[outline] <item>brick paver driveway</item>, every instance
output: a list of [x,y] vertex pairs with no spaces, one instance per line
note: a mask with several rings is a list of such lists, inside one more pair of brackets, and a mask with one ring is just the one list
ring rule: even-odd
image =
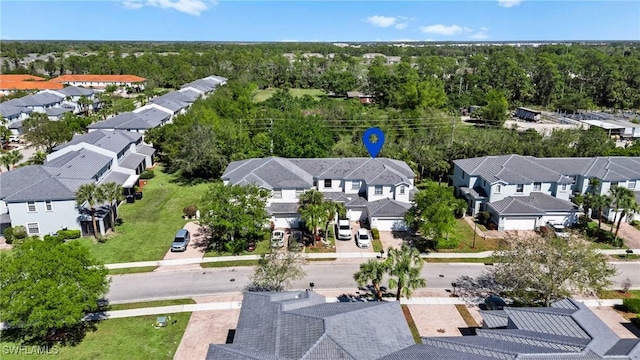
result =
[[359,225],[354,222],[351,222],[352,231],[352,235],[350,240],[340,240],[336,239],[336,253],[350,253],[369,252],[373,253],[373,247],[371,246],[368,248],[359,248],[356,244],[355,238],[355,234],[359,228]]

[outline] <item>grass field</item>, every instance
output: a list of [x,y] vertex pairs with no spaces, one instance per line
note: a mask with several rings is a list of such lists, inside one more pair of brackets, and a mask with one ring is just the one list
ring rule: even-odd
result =
[[98,324],[95,332],[88,333],[81,343],[76,346],[50,348],[48,354],[34,354],[16,353],[6,354],[17,344],[5,342],[0,342],[0,347],[4,349],[1,358],[7,360],[53,358],[57,360],[91,360],[95,359],[108,360],[132,359],[145,360],[173,359],[190,317],[191,313],[177,313],[171,315],[171,322],[167,327],[157,329],[153,327],[157,316],[146,316],[106,320]]
[[474,229],[463,219],[456,219],[457,224],[453,231],[449,234],[449,238],[456,241],[459,245],[453,249],[442,249],[437,252],[479,252],[491,250],[495,250],[504,245],[503,240],[494,238],[487,238],[485,239],[479,236],[475,236],[475,247],[473,247],[474,243]]
[[179,299],[167,300],[144,302],[131,303],[119,304],[113,304],[109,306],[109,311],[113,311],[133,309],[152,307],[158,307],[176,305],[181,305],[194,304],[196,303],[193,299],[187,298],[189,299]]
[[109,269],[109,275],[118,275],[125,274],[142,273],[155,271],[154,270],[158,267],[154,266],[150,266],[148,267],[141,267],[127,268],[113,269]]
[[[324,90],[316,89],[306,89],[294,88],[289,90],[293,97],[301,97],[305,95],[309,95],[317,99],[325,94]],[[260,102],[264,101],[268,99],[275,93],[276,89],[272,88],[267,89],[259,90],[255,91],[253,100],[256,102]]]
[[110,236],[105,243],[94,243],[93,238],[88,237],[78,240],[87,246],[96,257],[105,263],[113,263],[158,260],[162,259],[169,249],[175,232],[186,224],[187,220],[182,220],[183,210],[186,206],[199,203],[208,186],[207,184],[189,185],[180,184],[176,181],[174,176],[164,173],[161,167],[156,167],[155,172],[156,176],[149,180],[143,191],[143,199],[131,204],[123,203],[119,208],[120,218],[123,222],[116,227],[116,232]]

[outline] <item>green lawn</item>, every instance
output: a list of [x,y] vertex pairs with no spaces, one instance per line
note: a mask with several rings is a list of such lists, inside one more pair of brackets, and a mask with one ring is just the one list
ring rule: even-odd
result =
[[187,298],[189,299],[179,299],[167,300],[144,302],[131,303],[119,304],[113,304],[109,306],[109,311],[113,311],[133,309],[152,307],[160,307],[164,306],[179,305],[194,304],[196,303],[193,299]]
[[505,245],[503,240],[494,238],[489,238],[485,239],[479,236],[475,235],[475,247],[473,247],[474,243],[474,229],[463,219],[456,219],[456,226],[453,231],[449,235],[449,239],[458,243],[457,247],[453,249],[441,249],[437,252],[478,252],[495,250]]
[[[305,95],[309,95],[317,99],[321,96],[325,95],[325,91],[318,89],[306,89],[294,88],[290,90],[291,95],[297,97],[301,97]],[[272,88],[268,88],[270,89],[256,90],[254,93],[254,99],[253,97],[254,102],[260,102],[264,101],[268,99],[275,93],[276,89]]]
[[493,263],[493,257],[489,257],[487,258],[424,258],[425,262],[432,263],[455,263],[459,262],[464,263]]
[[132,204],[124,203],[119,207],[120,217],[122,224],[116,226],[116,233],[111,235],[105,243],[94,243],[93,239],[89,237],[78,240],[85,244],[97,258],[105,263],[113,263],[158,260],[162,259],[169,249],[175,232],[186,224],[187,220],[182,219],[182,209],[186,206],[199,203],[208,186],[207,184],[189,185],[183,185],[176,182],[174,176],[162,172],[161,166],[154,169],[156,176],[149,180],[143,191],[143,199]]
[[630,290],[625,293],[618,290],[607,290],[600,292],[597,294],[600,299],[617,299],[630,298],[628,297],[635,298],[640,298],[640,290]]
[[204,257],[217,257],[222,256],[245,255],[261,255],[269,252],[270,242],[267,235],[264,240],[256,243],[256,249],[252,252],[247,251],[243,251],[238,254],[234,254],[230,252],[224,251],[217,251],[213,250],[205,252]]
[[258,260],[237,260],[233,261],[215,262],[205,263],[201,263],[201,267],[206,268],[213,268],[228,267],[251,266],[255,266],[258,264]]
[[127,268],[113,269],[109,269],[108,274],[111,275],[115,275],[128,274],[139,273],[152,272],[158,267],[154,266],[150,266],[148,267],[141,267]]
[[0,346],[3,350],[2,360],[33,359],[43,358],[61,360],[91,360],[95,359],[108,360],[132,359],[143,360],[173,359],[190,317],[190,313],[171,314],[172,321],[167,327],[156,329],[153,326],[157,316],[146,316],[106,320],[98,324],[95,332],[88,333],[81,343],[73,347],[58,347],[50,350],[49,354],[38,355],[34,354],[7,354],[16,343],[0,342]]

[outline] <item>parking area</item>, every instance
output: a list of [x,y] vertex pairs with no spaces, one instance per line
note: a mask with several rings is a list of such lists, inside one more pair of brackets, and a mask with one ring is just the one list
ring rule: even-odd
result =
[[351,222],[351,238],[348,240],[340,240],[336,239],[336,252],[343,253],[373,253],[373,245],[368,248],[359,248],[356,244],[355,235],[357,231],[360,227],[356,222]]
[[[164,260],[180,259],[199,258],[203,257],[207,246],[207,237],[203,228],[199,226],[196,222],[189,222],[183,227],[191,233],[191,239],[187,247],[187,250],[182,252],[172,252],[170,249],[173,239],[167,239],[167,252],[163,259]],[[166,267],[160,266],[155,271],[171,270],[176,270],[176,266]],[[183,265],[184,269],[200,268],[200,264],[190,264],[188,265]]]
[[468,327],[455,306],[456,305],[408,305],[412,317],[420,335],[425,337],[428,336],[463,336],[459,329]]

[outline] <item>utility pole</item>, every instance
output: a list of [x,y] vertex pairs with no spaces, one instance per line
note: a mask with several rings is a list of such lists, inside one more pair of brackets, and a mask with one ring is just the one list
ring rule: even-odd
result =
[[273,123],[273,119],[269,119],[270,121],[270,127],[269,131],[270,137],[270,155],[273,155],[273,138],[272,131]]

